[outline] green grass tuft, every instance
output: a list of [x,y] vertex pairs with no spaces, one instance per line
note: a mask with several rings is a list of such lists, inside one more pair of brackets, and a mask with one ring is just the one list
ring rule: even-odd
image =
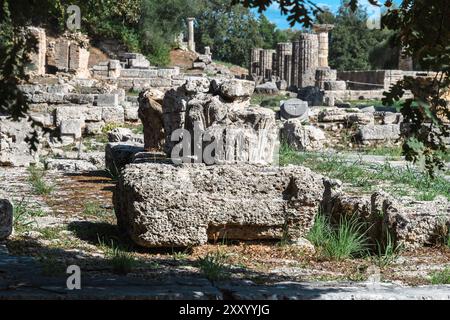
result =
[[450,268],[447,268],[441,271],[435,272],[431,274],[431,281],[430,279],[431,284],[436,285],[445,285],[450,284]]
[[34,166],[30,166],[28,169],[29,175],[29,179],[28,179],[32,186],[35,193],[39,195],[48,195],[53,192],[54,188],[53,186],[48,184],[45,180],[46,171],[42,169],[40,169]]
[[349,258],[363,256],[367,251],[367,239],[364,230],[364,224],[358,222],[357,217],[346,218],[342,218],[337,226],[332,226],[328,219],[319,213],[316,218],[313,226],[307,236],[307,239],[313,243],[321,255],[327,259],[341,261]]
[[220,280],[225,278],[229,275],[226,271],[226,265],[227,257],[225,253],[217,251],[213,253],[208,253],[205,257],[198,259],[197,263],[199,268],[206,277],[211,281]]

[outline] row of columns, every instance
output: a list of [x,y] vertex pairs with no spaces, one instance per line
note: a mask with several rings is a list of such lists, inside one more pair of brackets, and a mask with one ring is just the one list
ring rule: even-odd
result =
[[262,78],[268,81],[273,80],[273,77],[286,81],[288,86],[302,87],[315,85],[315,77],[317,68],[328,68],[328,53],[329,49],[328,40],[329,31],[334,27],[331,25],[315,25],[313,28],[314,33],[302,33],[299,38],[291,43],[278,43],[276,50],[271,50],[256,48],[251,50],[249,72],[253,77]]

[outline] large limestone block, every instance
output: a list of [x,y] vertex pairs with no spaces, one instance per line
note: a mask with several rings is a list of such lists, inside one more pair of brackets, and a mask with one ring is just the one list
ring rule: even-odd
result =
[[255,85],[253,81],[248,81],[242,80],[233,79],[229,80],[225,80],[220,86],[220,93],[223,98],[229,100],[233,101],[239,99],[246,99],[250,97],[253,93],[255,89]]
[[323,177],[312,172],[308,168],[290,166],[284,168],[250,165],[228,165],[208,167],[202,164],[192,164],[177,166],[168,164],[147,163],[127,165],[123,171],[114,194],[114,203],[119,226],[136,244],[147,247],[184,247],[204,244],[210,239],[227,239],[252,240],[289,238],[295,240],[305,235],[311,227],[323,196],[326,192]]
[[4,199],[0,199],[0,241],[5,239],[9,236],[11,235],[13,228],[13,207],[10,201]]
[[32,163],[36,163],[39,157],[39,153],[41,145],[39,143],[37,151],[32,151],[29,144],[26,141],[26,139],[34,129],[31,127],[30,123],[25,120],[22,120],[17,122],[9,120],[4,117],[0,117],[0,165],[5,166],[27,166]]
[[331,208],[330,213],[334,222],[339,222],[342,216],[357,216],[368,228],[367,233],[373,244],[385,242],[388,233],[396,244],[400,245],[405,249],[414,249],[423,246],[433,245],[439,242],[442,237],[447,235],[450,222],[449,201],[443,197],[438,197],[432,201],[413,201],[406,199],[397,199],[385,192],[378,191],[369,196],[358,196],[343,194],[336,195],[330,200]]
[[361,142],[366,143],[384,141],[396,141],[400,139],[401,130],[400,129],[400,125],[396,124],[390,124],[388,125],[365,125],[360,127],[358,131],[357,136],[361,141]]

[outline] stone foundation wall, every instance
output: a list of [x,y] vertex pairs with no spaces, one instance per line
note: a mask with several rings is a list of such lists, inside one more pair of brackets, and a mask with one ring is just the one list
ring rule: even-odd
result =
[[391,70],[373,70],[371,71],[339,71],[337,75],[338,80],[348,81],[347,84],[348,88],[352,90],[389,90],[390,86],[396,83],[401,80],[406,76],[418,77],[423,76],[432,76],[432,73],[413,71]]

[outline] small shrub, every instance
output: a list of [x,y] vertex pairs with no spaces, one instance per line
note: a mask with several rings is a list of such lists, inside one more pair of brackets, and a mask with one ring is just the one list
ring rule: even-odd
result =
[[227,277],[226,267],[227,255],[219,251],[212,253],[208,253],[205,257],[198,259],[198,266],[204,275],[211,281],[223,279]]
[[123,127],[123,124],[117,123],[107,123],[102,129],[102,133],[105,134],[106,134],[113,130],[117,128]]
[[402,245],[395,245],[395,244],[390,233],[387,231],[386,236],[385,245],[377,241],[377,253],[376,257],[375,262],[378,267],[383,268],[388,266],[394,262],[398,257],[402,249]]
[[431,284],[436,285],[446,284],[450,284],[450,268],[447,268],[441,271],[435,272],[431,274]]

